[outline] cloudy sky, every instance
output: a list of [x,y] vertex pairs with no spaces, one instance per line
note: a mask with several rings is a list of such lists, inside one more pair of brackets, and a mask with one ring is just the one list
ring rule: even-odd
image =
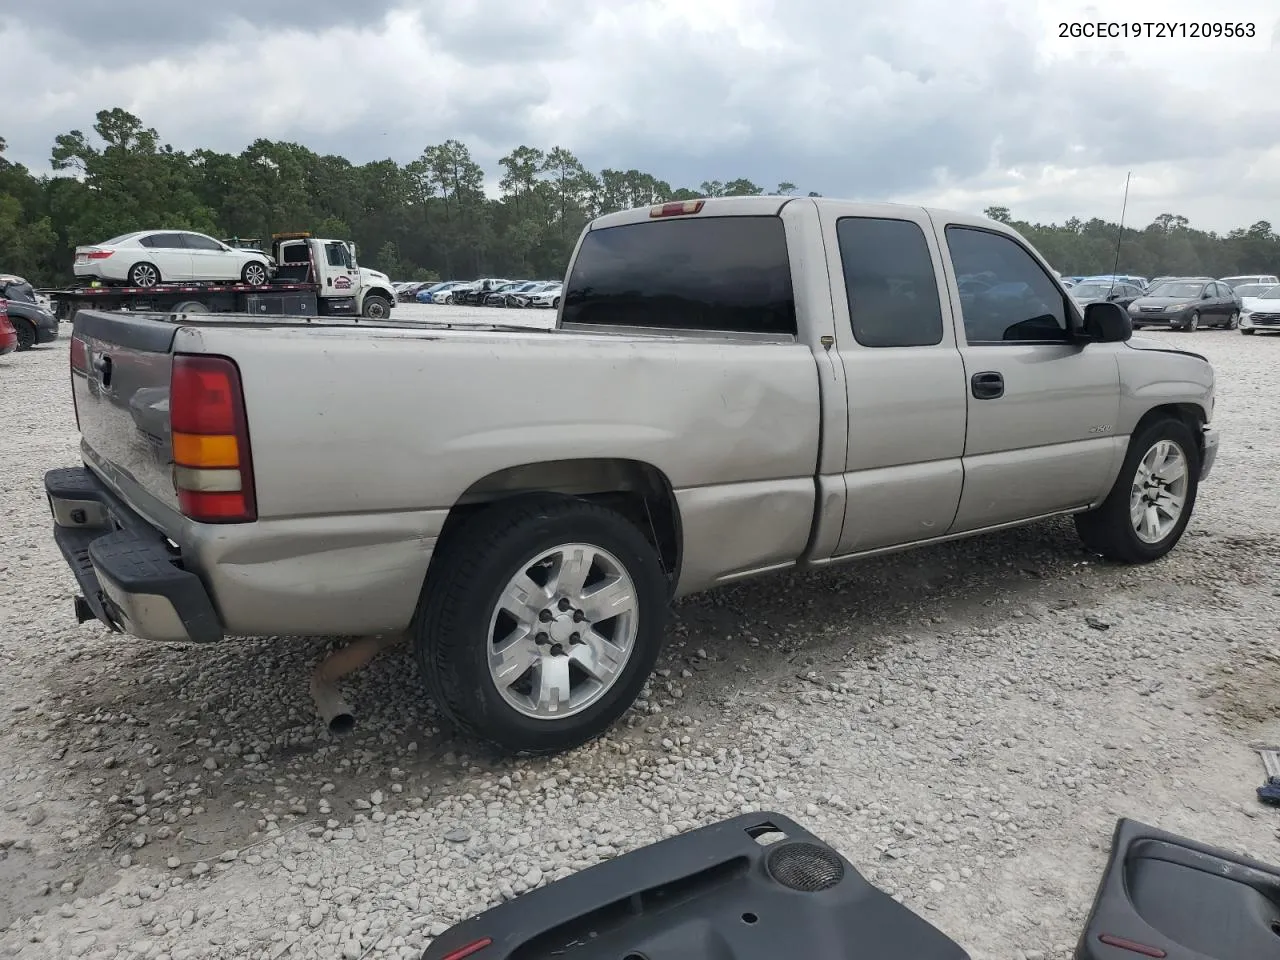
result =
[[[1144,224],[1162,212],[1180,213],[1202,228],[1223,230],[1265,219],[1280,224],[1280,9],[1274,0],[1229,0],[1230,17],[1190,0],[782,0],[291,0],[4,0],[0,40],[6,56],[0,129],[12,159],[46,170],[53,136],[72,128],[90,130],[96,110],[119,105],[135,113],[176,147],[239,150],[256,137],[288,139],[359,162],[389,157],[404,163],[447,137],[462,139],[492,175],[498,158],[516,144],[569,147],[592,169],[636,167],[681,186],[744,176],[770,188],[783,179],[830,196],[926,202],[974,211],[998,203],[1031,220],[1118,216],[1126,171],[1133,171],[1128,222]],[[1059,39],[1059,22],[1252,22],[1254,39]]]

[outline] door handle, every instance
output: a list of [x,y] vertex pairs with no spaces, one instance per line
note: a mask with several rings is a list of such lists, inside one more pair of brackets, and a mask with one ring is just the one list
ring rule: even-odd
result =
[[975,373],[971,379],[971,391],[974,398],[979,399],[996,399],[1003,396],[1005,387],[1002,373],[991,371]]

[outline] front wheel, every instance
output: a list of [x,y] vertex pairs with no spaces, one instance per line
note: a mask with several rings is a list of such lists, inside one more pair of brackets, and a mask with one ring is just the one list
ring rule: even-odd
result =
[[1239,332],[1243,335],[1251,336],[1255,334],[1255,328],[1241,328]]
[[389,316],[391,308],[390,302],[386,298],[379,295],[369,295],[363,300],[362,315],[369,319],[384,319]]
[[1239,312],[1233,312],[1229,317],[1226,325],[1228,329],[1237,329],[1239,325]]
[[266,285],[268,278],[267,267],[262,263],[258,261],[251,261],[242,267],[241,278],[245,284],[257,286]]
[[622,515],[586,500],[539,494],[500,502],[481,511],[446,538],[431,566],[414,632],[414,645],[427,688],[438,707],[463,730],[514,752],[546,753],[569,749],[603,733],[635,702],[659,654],[666,619],[668,590],[660,559],[641,531]]
[[1198,311],[1192,313],[1185,329],[1190,332],[1194,332],[1198,330],[1200,319],[1200,315]]
[[1197,496],[1200,467],[1200,452],[1193,432],[1183,421],[1162,417],[1143,428],[1131,438],[1127,454],[1111,492],[1099,508],[1074,516],[1077,532],[1087,547],[1109,559],[1132,564],[1151,562],[1165,556],[1179,541],[1190,518]]
[[31,350],[36,344],[37,340],[37,332],[35,327],[31,322],[21,318],[15,317],[11,319],[17,335],[17,352]]

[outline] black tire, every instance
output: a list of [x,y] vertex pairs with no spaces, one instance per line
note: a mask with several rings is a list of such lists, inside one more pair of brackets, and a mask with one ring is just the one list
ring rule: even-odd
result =
[[1193,332],[1197,331],[1199,327],[1200,315],[1198,311],[1194,311],[1191,315],[1184,329],[1188,332]]
[[555,297],[553,301],[552,308],[554,309],[558,309],[561,301],[559,297]]
[[1252,328],[1240,328],[1239,332],[1243,335],[1250,336],[1254,335],[1256,331]]
[[1238,329],[1239,323],[1239,312],[1233,312],[1228,319],[1226,324],[1226,328],[1231,330]]
[[196,301],[185,301],[178,304],[173,308],[172,313],[177,314],[206,314],[211,312],[209,308],[206,304]]
[[162,282],[161,274],[156,266],[148,262],[140,262],[132,265],[127,275],[129,285],[140,288],[148,288],[153,287]]
[[[499,501],[463,523],[438,545],[413,629],[413,643],[428,691],[441,711],[463,731],[514,753],[549,753],[569,749],[603,734],[633,704],[651,673],[661,647],[667,617],[669,590],[659,557],[639,529],[617,512],[580,499],[547,494]],[[491,644],[490,627],[500,597],[512,577],[544,551],[577,542],[609,551],[631,578],[636,598],[637,630],[630,654],[610,687],[585,709],[560,719],[538,719],[523,714],[504,699],[490,673],[488,653]]]
[[[1143,426],[1131,439],[1127,453],[1114,485],[1106,500],[1095,510],[1075,515],[1075,524],[1079,537],[1089,549],[1111,560],[1131,564],[1147,563],[1162,558],[1178,543],[1193,512],[1198,490],[1201,456],[1194,433],[1184,422],[1170,417],[1161,417]],[[1188,473],[1182,513],[1167,535],[1157,542],[1149,543],[1139,537],[1130,518],[1130,496],[1140,461],[1161,440],[1171,441],[1180,447],[1187,463]]]
[[31,350],[37,343],[37,332],[35,326],[29,321],[24,318],[10,317],[11,323],[15,329],[17,337],[17,352]]
[[269,272],[265,264],[260,261],[250,261],[243,266],[241,274],[241,279],[244,283],[255,286],[261,286],[266,284],[269,279]]
[[386,319],[391,313],[391,303],[382,295],[370,294],[363,299],[362,314],[365,318],[374,319]]

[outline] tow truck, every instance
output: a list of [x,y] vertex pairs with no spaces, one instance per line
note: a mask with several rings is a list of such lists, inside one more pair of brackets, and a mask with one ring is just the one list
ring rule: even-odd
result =
[[348,241],[315,238],[307,231],[272,234],[271,254],[276,268],[267,284],[177,282],[160,284],[146,288],[97,284],[48,292],[60,320],[71,319],[81,307],[113,311],[181,313],[240,313],[264,316],[359,316],[374,320],[387,319],[396,300],[389,276],[358,265],[355,245]]

